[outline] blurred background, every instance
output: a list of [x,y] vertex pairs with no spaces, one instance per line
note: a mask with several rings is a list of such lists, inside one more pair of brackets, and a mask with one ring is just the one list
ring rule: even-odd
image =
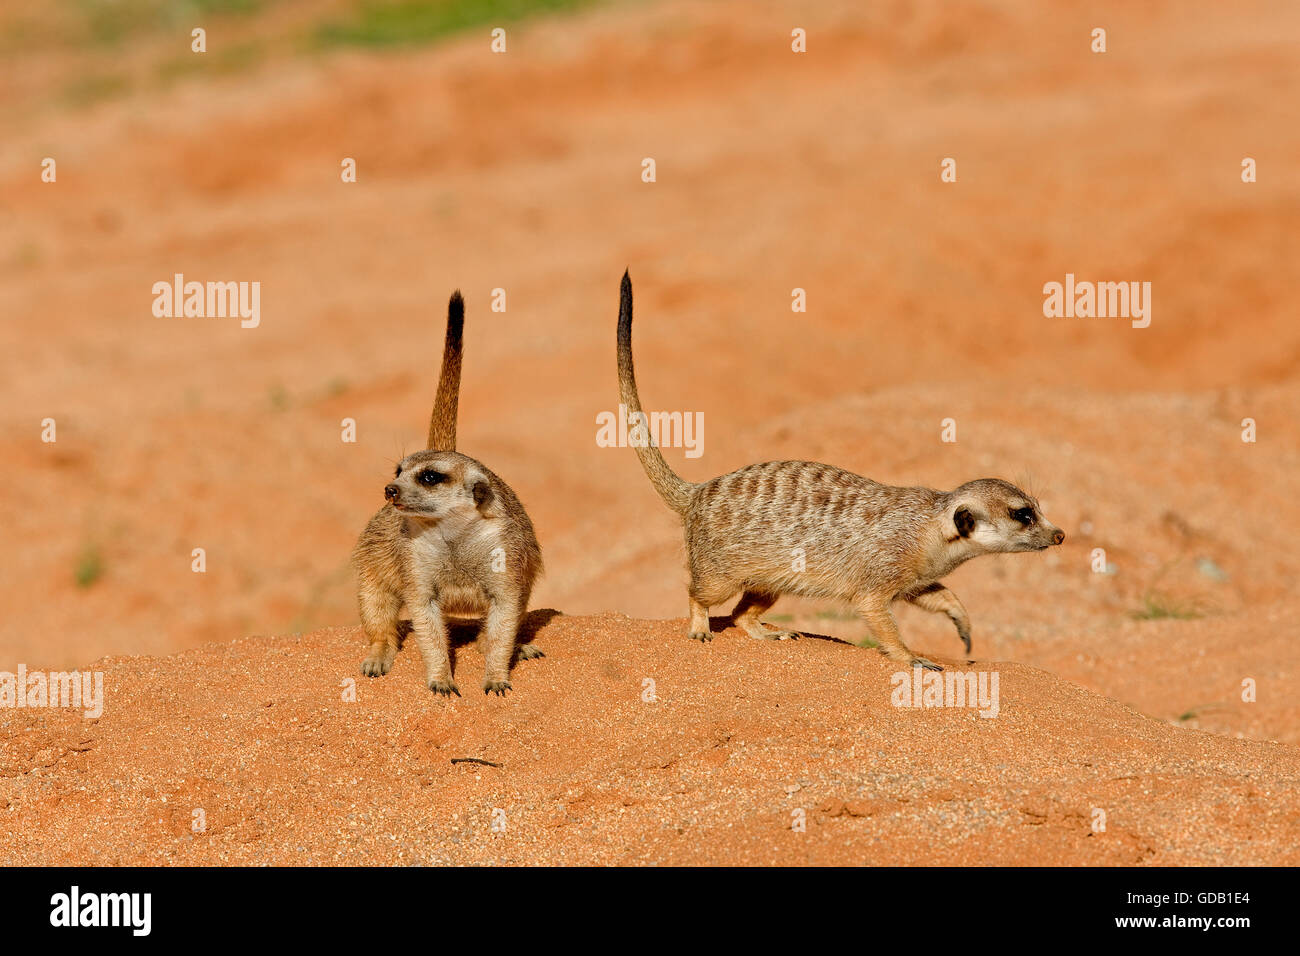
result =
[[[357,622],[348,554],[399,457],[421,447],[439,363],[447,294],[459,286],[468,302],[459,445],[511,483],[533,516],[548,564],[533,606],[675,618],[686,615],[681,525],[653,493],[631,450],[596,446],[596,416],[617,406],[613,345],[619,275],[630,266],[638,300],[635,347],[645,407],[704,413],[704,455],[666,454],[691,481],[771,458],[821,459],[886,482],[947,487],[993,475],[1027,485],[1069,537],[1062,550],[973,561],[948,579],[974,617],[977,656],[1024,659],[1196,726],[1297,738],[1295,704],[1245,710],[1231,700],[1242,672],[1295,677],[1300,454],[1296,264],[1300,259],[1300,6],[1263,0],[1069,4],[1018,0],[891,2],[736,0],[364,0],[57,0],[0,4],[0,440],[5,470],[0,509],[0,669],[81,666],[104,654],[168,653],[208,642]],[[1044,318],[1043,283],[1078,278],[1152,283],[1152,325],[1139,331],[1122,319]],[[260,281],[262,322],[154,317],[152,285],[178,273],[196,281]],[[844,607],[783,600],[768,619],[857,641],[865,630]],[[958,653],[949,623],[902,608],[899,625],[917,652]],[[1107,30],[1107,53],[1091,52],[1093,28]],[[957,182],[940,182],[943,158],[956,159]],[[357,420],[357,442],[340,441],[342,419]],[[791,52],[792,29],[806,30],[807,53]],[[1258,442],[1242,443],[1243,418],[1257,421]],[[40,441],[44,418],[57,421],[57,443]],[[207,572],[191,572],[192,549],[205,548]],[[1256,160],[1258,182],[1242,183],[1243,158]],[[792,289],[806,290],[807,312],[791,312]],[[56,159],[57,182],[41,182],[44,158]],[[356,183],[340,180],[344,158],[356,160]],[[191,52],[194,28],[206,30],[206,53]],[[940,441],[945,418],[956,420],[957,442]],[[492,52],[492,29],[505,29],[506,53]]]

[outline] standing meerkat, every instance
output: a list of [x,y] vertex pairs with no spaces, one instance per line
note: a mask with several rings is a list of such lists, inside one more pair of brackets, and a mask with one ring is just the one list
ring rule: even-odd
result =
[[408,455],[397,465],[394,478],[384,489],[386,503],[370,521],[355,547],[360,615],[371,644],[361,672],[374,678],[388,673],[398,649],[399,611],[405,605],[424,664],[428,689],[445,696],[460,695],[450,670],[448,621],[481,619],[478,646],[485,659],[484,692],[502,695],[511,688],[509,669],[515,657],[526,659],[544,656],[532,643],[515,644],[534,583],[542,568],[541,552],[527,513],[512,489],[481,462],[454,451],[463,335],[463,301],[458,290],[450,299],[442,366],[428,434],[428,449]]
[[[978,479],[947,492],[921,487],[892,487],[826,464],[800,461],[757,463],[703,483],[687,483],[672,470],[647,432],[635,445],[642,466],[660,497],[682,517],[688,554],[690,638],[711,641],[708,608],[741,593],[733,614],[734,623],[755,639],[786,639],[798,636],[789,630],[766,630],[758,619],[784,594],[839,599],[859,611],[888,659],[939,671],[941,666],[912,653],[901,639],[890,606],[898,599],[951,618],[969,655],[971,645],[970,622],[964,606],[939,580],[965,561],[982,554],[1043,550],[1064,541],[1064,533],[1044,517],[1036,499],[1001,479]],[[629,421],[646,425],[636,387],[631,346],[632,294],[628,273],[622,279],[617,340],[617,357],[621,402],[628,409]]]

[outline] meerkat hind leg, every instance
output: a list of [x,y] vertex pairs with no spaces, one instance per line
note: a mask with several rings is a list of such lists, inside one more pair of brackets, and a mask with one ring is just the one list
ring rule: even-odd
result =
[[690,615],[690,620],[688,636],[692,639],[702,642],[709,642],[714,638],[710,628],[708,606],[700,602],[693,593],[689,597]]
[[691,639],[703,642],[712,641],[713,635],[710,624],[709,609],[726,601],[742,589],[736,582],[715,570],[701,570],[692,568],[688,591],[690,618],[688,635]]
[[371,640],[368,653],[361,665],[362,674],[369,677],[378,677],[387,674],[393,664],[398,648],[398,618],[401,602],[399,596],[371,589],[363,589],[360,598],[360,613],[365,631]]
[[887,604],[882,606],[876,601],[870,599],[859,604],[859,611],[879,644],[881,650],[890,660],[922,667],[929,670],[942,671],[942,666],[912,653],[902,641],[892,614]]
[[[545,657],[544,652],[537,646],[530,642],[515,643],[514,661],[532,660]],[[480,629],[475,643],[478,651],[486,657],[488,651],[486,625]]]
[[747,590],[742,595],[733,612],[733,623],[753,638],[763,640],[778,640],[797,639],[798,634],[790,630],[769,630],[763,627],[760,617],[776,603],[777,597],[773,595]]
[[714,633],[708,627],[708,606],[695,598],[694,594],[690,594],[690,630],[687,635],[691,640],[706,643],[714,638]]

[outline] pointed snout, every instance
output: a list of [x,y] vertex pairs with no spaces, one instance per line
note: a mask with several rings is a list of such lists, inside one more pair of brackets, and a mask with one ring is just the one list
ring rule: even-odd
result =
[[1065,538],[1065,534],[1061,529],[1057,528],[1052,533],[1051,538],[1053,546],[1062,544]]
[[385,486],[384,492],[386,500],[392,501],[396,501],[400,493],[400,488],[395,484],[391,483]]

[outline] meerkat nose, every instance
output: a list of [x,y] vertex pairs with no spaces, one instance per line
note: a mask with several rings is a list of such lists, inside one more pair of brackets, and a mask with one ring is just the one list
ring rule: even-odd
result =
[[400,490],[396,484],[389,483],[384,490],[385,498],[389,500],[396,500],[399,494]]
[[1065,540],[1065,533],[1059,529],[1053,533],[1053,544],[1059,545]]

